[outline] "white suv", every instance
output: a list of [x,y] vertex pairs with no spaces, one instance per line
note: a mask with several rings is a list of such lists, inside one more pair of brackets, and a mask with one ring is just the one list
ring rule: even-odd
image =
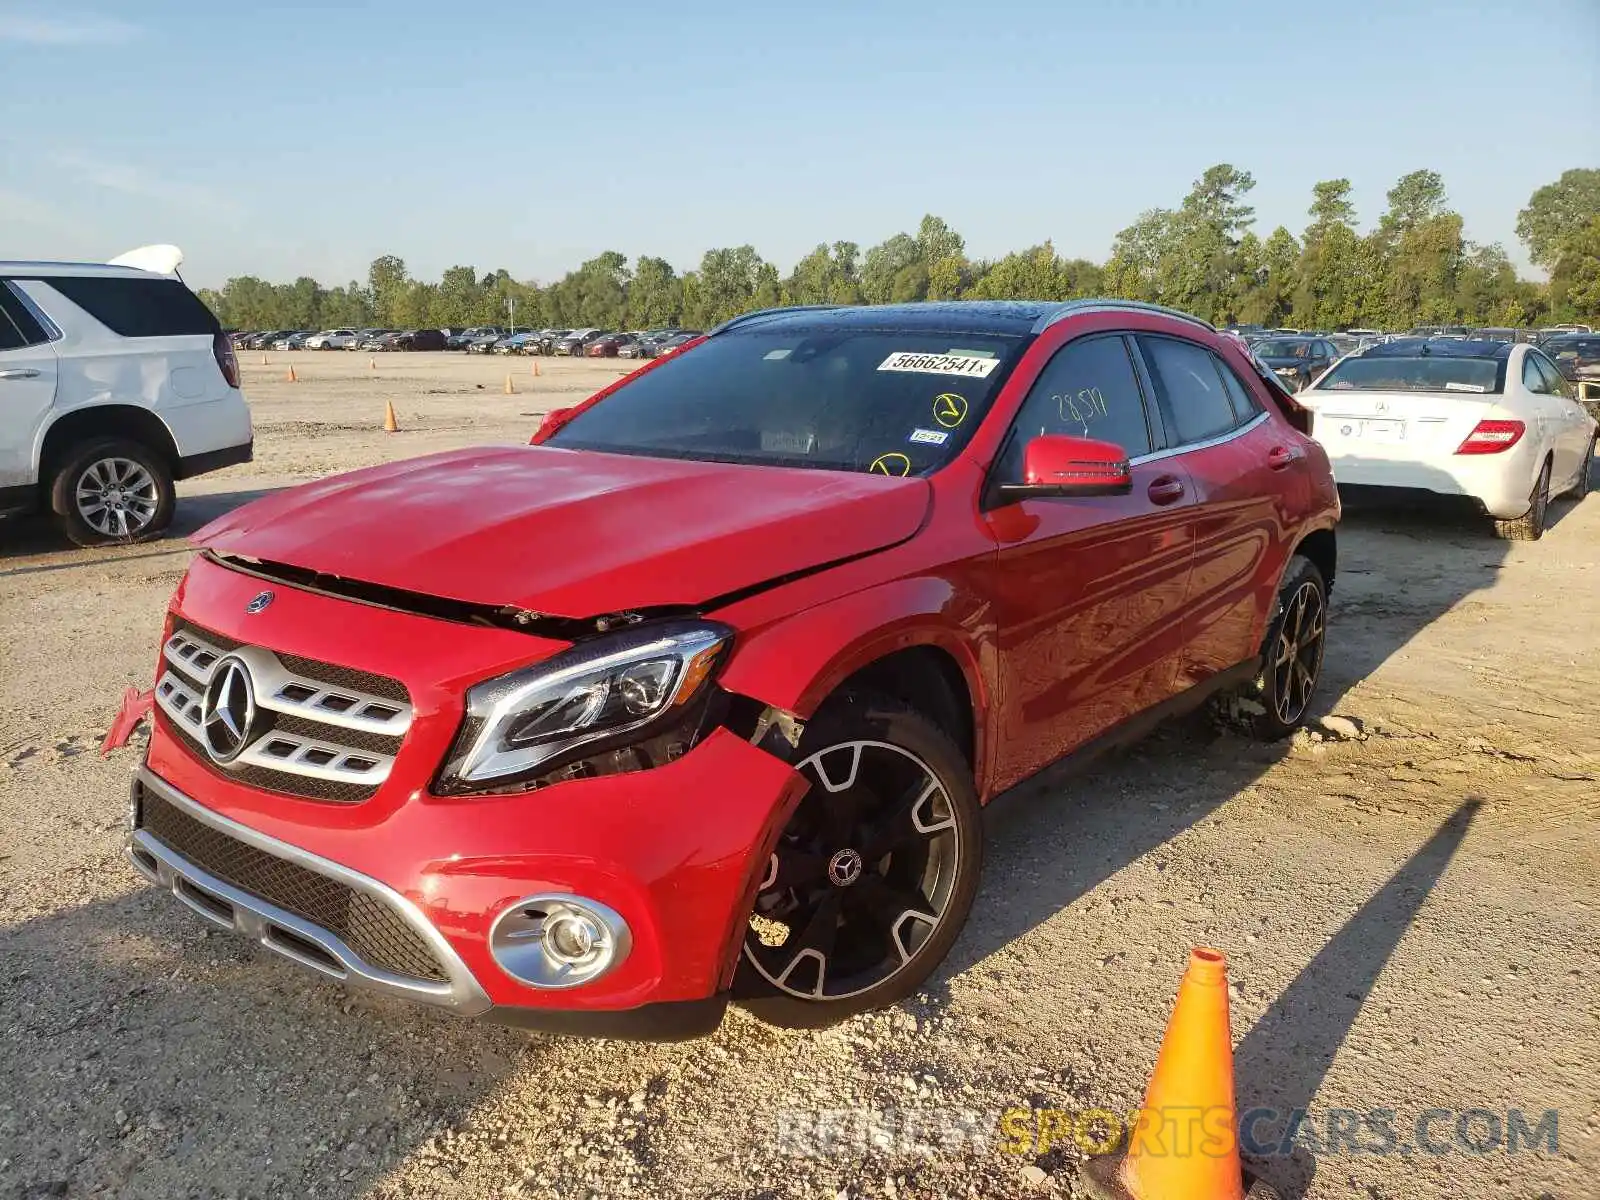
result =
[[70,540],[85,546],[140,540],[155,535],[170,522],[175,504],[174,481],[252,459],[252,426],[232,345],[212,314],[175,273],[181,255],[171,247],[169,254],[132,253],[113,265],[0,261],[0,513],[53,509]]

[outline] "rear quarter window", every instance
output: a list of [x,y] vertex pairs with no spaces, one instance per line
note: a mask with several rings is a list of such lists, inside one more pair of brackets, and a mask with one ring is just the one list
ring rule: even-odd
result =
[[118,335],[131,338],[213,334],[221,330],[211,311],[179,280],[159,278],[148,279],[112,276],[45,277],[34,281],[56,291]]

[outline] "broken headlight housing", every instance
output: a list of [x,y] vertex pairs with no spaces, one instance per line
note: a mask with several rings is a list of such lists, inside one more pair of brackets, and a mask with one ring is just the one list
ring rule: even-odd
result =
[[444,795],[522,790],[584,760],[629,747],[674,730],[697,725],[713,677],[733,640],[733,630],[710,622],[668,621],[638,626],[576,646],[544,662],[477,684],[467,692],[467,717],[434,787]]

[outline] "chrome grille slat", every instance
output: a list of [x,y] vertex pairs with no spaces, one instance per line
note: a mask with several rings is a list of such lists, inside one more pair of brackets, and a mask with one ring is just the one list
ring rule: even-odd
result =
[[[256,706],[268,723],[231,762],[208,764],[225,774],[231,771],[260,780],[264,771],[276,790],[342,800],[364,797],[389,777],[400,742],[411,724],[413,709],[399,682],[337,666],[286,656],[330,679],[290,670],[273,650],[223,639],[210,640],[205,632],[182,621],[162,647],[167,666],[156,682],[155,700],[160,709],[203,755],[206,743],[203,709],[205,693],[222,659],[232,656],[245,664]],[[345,686],[332,680],[367,682],[367,687]],[[319,794],[315,789],[334,784],[336,790]],[[383,687],[389,695],[366,689]]]

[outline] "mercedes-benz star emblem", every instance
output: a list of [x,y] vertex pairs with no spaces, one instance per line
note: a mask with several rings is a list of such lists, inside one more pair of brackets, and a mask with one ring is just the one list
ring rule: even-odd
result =
[[260,613],[274,601],[275,593],[269,589],[260,592],[246,605],[245,612],[250,615]]
[[848,848],[837,851],[830,859],[828,865],[828,877],[835,886],[850,886],[860,877],[864,863],[861,855],[857,850]]
[[233,761],[246,746],[256,715],[256,708],[249,671],[243,661],[230,655],[218,663],[203,697],[201,719],[201,733],[207,752],[216,763],[223,764]]

